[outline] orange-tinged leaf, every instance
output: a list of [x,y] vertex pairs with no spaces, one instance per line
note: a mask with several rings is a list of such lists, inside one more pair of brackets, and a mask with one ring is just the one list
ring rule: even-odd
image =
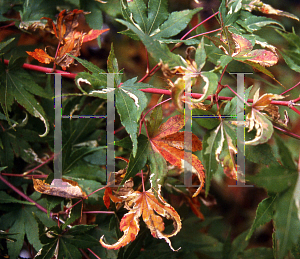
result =
[[72,64],[74,60],[75,59],[70,56],[66,54],[70,54],[74,56],[79,56],[80,54],[80,50],[82,43],[83,34],[78,32],[74,32],[73,31],[72,36],[59,50],[56,57],[55,62],[56,64],[61,66],[63,70],[70,66],[71,62]]
[[232,34],[232,37],[235,43],[235,50],[233,54],[233,56],[239,57],[237,56],[243,56],[248,53],[253,49],[253,47],[250,41],[245,38],[241,36],[236,34]]
[[76,57],[80,55],[80,50],[83,42],[87,42],[96,38],[101,34],[110,29],[98,30],[91,30],[85,35],[82,31],[77,31],[77,27],[79,26],[79,16],[81,13],[86,14],[82,10],[74,9],[73,11],[69,11],[63,10],[59,14],[55,25],[51,18],[45,17],[40,18],[48,21],[45,27],[45,30],[55,34],[59,41],[57,53],[55,58],[51,57],[45,52],[43,50],[37,49],[33,52],[26,52],[30,55],[36,59],[40,62],[48,64],[51,62],[55,62],[55,64],[60,65],[64,71],[68,67],[74,62],[74,58],[73,58],[67,54],[70,54]]
[[[184,149],[184,139],[185,135],[188,135],[192,133],[186,132],[178,132],[167,136],[160,140],[177,149]],[[196,135],[192,134],[192,143],[186,143],[186,147],[188,150],[192,150],[192,152],[199,151],[197,150],[202,150],[202,143]]]
[[[153,237],[165,240],[173,251],[177,251],[172,246],[169,237],[176,235],[180,231],[181,227],[181,222],[180,217],[174,208],[164,201],[164,199],[158,194],[159,199],[158,201],[150,189],[145,192],[140,192],[136,191],[128,196],[125,202],[125,207],[130,211],[124,215],[120,223],[120,230],[125,233],[115,244],[111,245],[106,244],[103,240],[104,235],[101,237],[100,242],[102,246],[108,249],[119,249],[135,239],[140,229],[139,224],[139,218],[141,215],[143,219],[147,226],[150,230]],[[165,228],[163,220],[161,217],[164,217],[173,221],[174,231],[170,234],[164,234],[163,232]]]
[[80,13],[84,13],[82,12],[84,11],[75,9],[72,11],[67,12],[66,10],[61,11],[57,19],[57,33],[59,41],[62,41],[63,39],[67,39],[71,38],[70,34],[79,26],[78,19]]
[[[185,156],[184,148],[193,151],[202,150],[202,143],[197,136],[191,133],[178,132],[185,124],[184,115],[177,115],[170,118],[164,123],[160,126],[157,132],[156,136],[151,138],[150,141],[152,148],[155,152],[160,153],[164,158],[167,161],[171,164],[183,169]],[[192,172],[196,174],[200,182],[200,186],[197,190],[193,197],[197,196],[200,192],[204,184],[205,175],[203,166],[200,160],[195,155],[191,154]],[[184,134],[192,134],[190,143],[184,143]]]
[[244,56],[244,57],[248,57],[250,58],[246,60],[248,61],[260,64],[261,66],[268,67],[275,65],[278,61],[278,57],[274,52],[262,49],[256,49],[258,50],[254,50]]
[[[158,151],[155,152],[159,152],[169,163],[183,169],[184,163],[184,150],[181,150],[171,146],[164,142],[159,140],[152,140],[151,144],[156,147],[153,149]],[[193,169],[192,173],[196,174],[200,182],[200,186],[194,194],[193,197],[197,196],[200,192],[203,187],[205,177],[204,168],[200,160],[193,154],[191,154],[192,158],[192,165]]]
[[110,29],[97,30],[93,30],[93,29],[89,31],[88,34],[84,35],[83,39],[83,43],[86,42],[90,41],[95,39],[103,33],[109,30]]
[[54,179],[50,185],[46,183],[45,184],[45,180],[33,179],[34,187],[35,190],[39,192],[44,194],[62,197],[67,198],[84,198],[86,197],[86,193],[82,191],[77,182],[70,180],[68,180],[63,178],[61,179]]
[[259,98],[258,99],[259,93],[259,89],[258,89],[255,94],[253,102],[252,107],[258,110],[262,110],[270,104],[272,100],[284,99],[286,97],[284,96],[275,94],[267,93],[263,95]]
[[42,63],[49,64],[49,63],[54,61],[54,58],[48,55],[44,50],[40,49],[36,49],[32,52],[28,51],[25,52],[29,55],[36,59],[40,62]]
[[[274,48],[269,47],[272,51],[267,50],[263,49],[252,50],[253,46],[249,40],[239,35],[232,33],[228,31],[230,36],[234,42],[235,46],[231,56],[242,62],[252,65],[258,64],[264,67],[269,67],[275,65],[278,61],[278,57],[276,53]],[[228,48],[228,44],[222,33],[219,41],[216,37],[209,38],[216,46],[220,48],[228,55],[228,51],[223,47],[224,43]]]
[[159,128],[157,135],[152,138],[152,139],[155,138],[155,139],[162,138],[166,136],[177,132],[181,129],[182,129],[185,124],[184,116],[182,115],[175,115],[167,120],[167,122],[163,123]]
[[156,152],[160,153],[165,159],[166,160],[173,165],[178,167],[181,168],[181,161],[180,154],[184,152],[183,151],[170,146],[166,143],[162,142],[163,141],[159,142],[154,140],[151,141],[152,147],[154,146],[155,147],[154,150],[156,149],[157,150]]
[[202,220],[204,220],[204,216],[201,212],[200,210],[201,204],[199,200],[197,199],[199,198],[194,198],[186,197],[190,207],[192,211],[196,216]]
[[103,197],[104,205],[105,205],[108,210],[110,206],[110,195],[112,195],[112,191],[111,188],[107,187],[106,189],[105,187],[105,191]]
[[55,25],[52,19],[47,17],[43,17],[39,19],[45,19],[47,20],[47,24],[46,24],[45,28],[49,30],[57,37],[58,37],[57,34],[56,26]]

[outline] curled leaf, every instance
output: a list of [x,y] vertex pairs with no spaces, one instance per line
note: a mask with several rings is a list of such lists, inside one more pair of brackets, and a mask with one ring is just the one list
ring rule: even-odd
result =
[[[100,242],[102,246],[108,249],[119,249],[135,239],[140,229],[139,224],[139,217],[142,216],[143,220],[147,226],[150,230],[153,237],[165,240],[173,251],[178,251],[180,248],[176,250],[172,247],[169,237],[175,236],[179,232],[181,228],[181,222],[180,217],[174,208],[172,207],[159,195],[159,199],[158,201],[151,190],[144,192],[139,192],[137,191],[127,196],[125,203],[125,208],[130,211],[124,215],[120,223],[120,230],[125,233],[116,243],[112,245],[106,244],[103,240],[104,236],[101,237]],[[170,234],[164,234],[163,232],[165,228],[162,216],[173,221],[174,231]]]
[[54,179],[50,185],[46,183],[45,184],[45,180],[33,179],[34,189],[38,192],[49,195],[57,196],[71,199],[74,198],[84,198],[86,197],[86,193],[82,191],[77,182],[70,180],[65,179],[61,178],[63,179]]
[[246,10],[250,11],[250,12],[254,10],[259,11],[266,14],[271,14],[281,16],[283,16],[294,19],[298,21],[299,21],[299,18],[296,16],[290,13],[280,10],[273,8],[271,5],[267,4],[264,3],[259,0],[254,0],[249,3],[250,4],[245,4],[244,6]]
[[274,118],[278,120],[280,115],[276,106],[270,104],[272,100],[276,100],[285,98],[284,96],[280,95],[267,93],[259,97],[259,88],[254,95],[252,107],[251,111],[247,114],[246,119],[246,125],[249,129],[248,132],[253,131],[251,130],[256,129],[256,135],[254,139],[249,141],[246,141],[245,144],[256,145],[264,143],[269,140],[273,133],[273,126],[271,122],[263,112],[267,112]]
[[59,42],[57,52],[55,57],[51,57],[44,51],[36,48],[34,52],[26,52],[30,55],[37,60],[42,63],[48,64],[52,62],[56,64],[61,66],[64,71],[68,67],[74,62],[74,58],[69,55],[72,55],[76,57],[80,55],[80,51],[82,43],[90,41],[96,38],[103,33],[110,29],[98,30],[90,30],[87,34],[76,30],[79,25],[78,19],[80,14],[87,14],[81,10],[74,9],[73,11],[68,11],[64,10],[59,13],[56,24],[54,23],[52,19],[45,17],[40,18],[47,20],[47,24],[42,27],[37,24],[36,27],[42,28],[47,31],[55,35]]

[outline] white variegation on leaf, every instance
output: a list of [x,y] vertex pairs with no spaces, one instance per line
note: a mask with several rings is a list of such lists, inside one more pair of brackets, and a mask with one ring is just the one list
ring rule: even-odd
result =
[[122,87],[121,90],[125,92],[128,96],[134,100],[134,102],[138,109],[140,108],[140,105],[138,104],[139,100],[137,96],[132,93],[128,91],[123,89]]
[[267,109],[271,103],[272,100],[276,100],[285,98],[285,96],[274,94],[267,93],[259,97],[259,88],[255,93],[253,98],[253,102],[251,111],[247,114],[246,119],[246,127],[249,128],[248,133],[254,129],[256,130],[256,135],[254,139],[245,142],[246,145],[256,145],[260,144],[265,143],[270,139],[273,133],[273,126],[271,122],[268,118],[266,112],[265,114],[265,109]]

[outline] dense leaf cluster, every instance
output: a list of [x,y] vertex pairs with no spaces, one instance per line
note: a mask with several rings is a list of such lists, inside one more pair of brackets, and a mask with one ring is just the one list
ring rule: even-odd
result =
[[[289,33],[286,28],[294,21],[299,21],[296,15],[276,9],[258,0],[220,1],[219,7],[208,20],[216,20],[215,25],[200,26],[203,12],[198,1],[173,9],[174,1],[160,0],[64,1],[29,0],[25,1],[2,1],[0,5],[0,90],[0,256],[14,258],[25,251],[35,258],[80,258],[95,255],[101,258],[279,258],[298,258],[300,246],[300,226],[299,129],[299,111],[296,103],[300,101],[296,73],[300,72],[300,39],[293,28]],[[53,106],[55,84],[53,75],[45,74],[45,67],[23,65],[30,62],[40,65],[36,60],[48,64],[52,62],[77,74],[67,74],[74,79],[62,81],[62,114],[70,117],[62,120],[62,173],[65,185],[71,188],[61,192],[51,186],[55,175],[52,161],[58,154],[54,154],[55,110]],[[116,113],[115,124],[115,183],[107,179],[106,164],[107,134],[106,129],[107,95],[110,91],[114,93]],[[109,48],[109,55],[96,65],[85,57],[84,44],[94,38],[102,49]],[[120,64],[131,63],[127,55],[131,45],[140,46],[145,53],[133,72]],[[244,97],[235,91],[237,72],[246,73]],[[241,170],[236,156],[241,151],[239,141],[245,142],[245,176]],[[245,114],[245,121],[235,121],[242,98]],[[263,232],[270,235],[266,243],[257,247],[257,236]],[[243,174],[246,186],[254,183],[255,187],[227,187],[242,179]],[[182,186],[186,181],[186,165],[188,165],[193,186]],[[109,44],[103,40],[105,30],[99,31],[109,26]],[[245,129],[244,140],[237,139],[237,129]],[[230,218],[236,219],[243,218],[242,223],[230,223]],[[138,74],[139,67],[146,67],[146,74]],[[45,182],[32,180],[32,178],[45,178]],[[71,195],[74,190],[79,191],[80,196]],[[254,197],[252,203],[247,199],[251,193]],[[186,116],[191,109],[191,120]],[[190,150],[190,157],[183,151]]]

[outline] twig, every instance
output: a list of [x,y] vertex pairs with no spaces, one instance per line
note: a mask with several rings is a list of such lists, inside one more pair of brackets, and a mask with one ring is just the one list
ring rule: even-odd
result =
[[76,202],[76,203],[66,210],[66,214],[67,213],[75,206],[79,203],[83,201],[83,199],[85,199],[92,195],[93,194],[107,187],[108,186],[103,186],[105,187],[102,187],[90,193],[89,195],[85,196],[86,197],[82,199]]
[[49,176],[47,175],[33,175],[17,174],[7,173],[3,173],[1,174],[5,176],[16,177],[31,177],[31,179],[34,178],[46,178]]
[[293,105],[289,106],[289,108],[296,112],[296,113],[300,115],[300,111],[293,106],[291,106]]
[[[22,67],[26,69],[28,69],[41,72],[50,73],[52,72],[52,69],[25,63]],[[145,89],[139,89],[143,92],[151,93],[156,94],[162,94],[171,95],[171,92],[168,90],[153,88],[149,88]],[[66,72],[61,70],[57,70],[54,72],[61,73],[63,77],[69,78],[74,80],[77,74],[71,73]],[[285,106],[290,106],[290,101],[271,101],[271,104]],[[199,98],[204,94],[192,93],[191,93],[191,96],[195,98]],[[221,97],[223,96],[217,98],[219,98],[219,100],[230,100],[234,97]],[[158,66],[157,64],[150,72],[149,74],[151,74]],[[141,82],[150,75],[145,76],[138,82]],[[248,99],[247,102],[249,103],[253,103],[253,99]],[[294,100],[292,102],[296,102],[300,101],[300,97]],[[4,63],[7,65],[9,61],[4,59]],[[205,100],[210,100],[212,96],[208,96]]]
[[97,255],[92,251],[92,250],[88,248],[87,250],[94,255],[97,259],[102,259]]
[[39,165],[32,169],[24,173],[28,174],[36,170],[49,162],[54,159],[54,154],[53,154],[49,157],[51,158],[49,158]]
[[182,40],[194,30],[198,27],[201,26],[201,25],[215,16],[219,14],[219,11],[215,13],[201,22],[195,26],[184,35],[180,40]]
[[[50,68],[34,65],[26,63],[25,63],[21,66],[25,69],[33,70],[35,71],[47,73],[54,73],[52,68]],[[59,73],[64,77],[72,79],[76,79],[75,78],[77,74],[71,73],[65,71],[59,70],[55,70],[55,73]],[[8,65],[9,61],[10,60],[4,60],[4,64]]]
[[186,40],[188,40],[201,36],[215,32],[222,30],[222,28],[218,28],[220,29],[217,29],[210,31],[199,34],[191,37]]
[[227,88],[231,90],[229,91],[232,91],[241,101],[246,103],[247,106],[251,106],[247,103],[248,102],[243,99],[245,98],[243,98],[234,91],[230,86],[226,85]]
[[298,83],[289,89],[285,91],[282,93],[280,94],[282,95],[290,91],[295,88],[299,85],[300,85],[300,80]]
[[143,172],[141,169],[141,174],[142,182],[143,192],[145,192],[144,179]]
[[280,131],[285,134],[300,140],[300,136],[296,134],[285,129],[280,128],[274,125],[273,126],[274,128]]
[[[42,206],[32,199],[25,194],[13,185],[7,180],[3,177],[1,173],[0,174],[0,180],[13,190],[26,200],[30,202],[34,203],[37,208],[46,213],[47,213],[47,209]],[[52,217],[52,212],[50,212],[50,216]]]
[[170,99],[167,99],[161,102],[160,103],[155,105],[148,110],[145,114],[140,121],[140,127],[139,134],[141,134],[141,131],[142,123],[144,120],[147,114],[151,111],[156,107],[163,104],[164,103],[169,101],[173,99],[172,98],[168,98]]
[[116,212],[112,211],[83,211],[82,213],[88,214],[88,213],[103,214],[113,214]]

